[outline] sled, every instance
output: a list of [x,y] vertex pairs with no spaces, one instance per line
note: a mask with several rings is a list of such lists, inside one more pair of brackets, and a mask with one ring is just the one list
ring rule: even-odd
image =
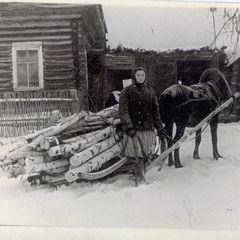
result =
[[[213,117],[214,116],[219,113],[224,109],[228,107],[234,100],[240,97],[240,93],[238,92],[218,107],[202,120],[199,124],[189,131],[183,135],[183,137],[169,148],[154,159],[146,166],[146,170],[147,172],[153,168],[158,166],[158,171],[162,170],[163,169],[168,155],[176,149],[180,147],[182,143],[184,143],[188,138],[194,134],[200,129],[202,128],[204,124],[208,123]],[[104,170],[92,173],[79,173],[79,179],[91,181],[100,179],[112,174],[118,170],[120,170],[127,163],[127,159],[126,158],[122,158],[122,159],[116,162]]]
[[[7,154],[7,158],[3,160],[2,165],[10,177],[16,177],[11,173],[17,173],[17,176],[23,172],[28,176],[27,180],[33,185],[42,184],[47,184],[55,186],[63,184],[69,184],[73,182],[90,181],[95,181],[125,172],[129,173],[130,171],[134,172],[134,167],[125,157],[121,156],[122,152],[121,135],[117,136],[117,130],[116,125],[120,120],[118,114],[118,105],[114,106],[94,114],[87,114],[84,111],[62,120],[57,124],[45,129],[35,132],[24,137],[24,143],[16,150],[12,151]],[[183,137],[167,150],[163,149],[161,154],[154,157],[146,166],[146,172],[155,167],[162,171],[164,167],[167,156],[176,149],[192,135],[210,121],[213,117],[231,104],[236,99],[240,96],[239,91],[232,96],[231,91],[227,84],[225,77],[221,75],[221,71],[214,69],[207,69],[200,79],[200,83],[206,82],[206,77],[210,72],[217,73],[221,77],[222,84],[226,84],[226,89],[229,95],[229,99],[220,105],[191,130],[183,135]],[[30,160],[22,164],[22,158]],[[93,123],[97,124],[98,130],[95,129]],[[69,138],[64,135],[71,133]],[[77,132],[77,134],[72,134],[72,131]],[[217,77],[215,81],[220,81]],[[51,141],[55,139],[60,141]],[[214,80],[210,80],[213,84]]]

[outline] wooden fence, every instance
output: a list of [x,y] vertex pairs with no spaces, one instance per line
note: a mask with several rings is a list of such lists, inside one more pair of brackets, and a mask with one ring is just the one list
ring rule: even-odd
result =
[[44,128],[47,124],[51,118],[52,111],[59,110],[64,117],[70,116],[74,112],[78,111],[78,101],[77,94],[76,90],[52,90],[50,91],[33,91],[11,92],[6,92],[0,93],[0,137],[12,137],[21,136],[34,131]]

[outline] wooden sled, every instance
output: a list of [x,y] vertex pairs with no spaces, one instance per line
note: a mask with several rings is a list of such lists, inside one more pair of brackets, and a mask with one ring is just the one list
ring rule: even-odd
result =
[[[148,171],[154,167],[158,166],[159,171],[163,169],[166,160],[168,155],[176,149],[180,147],[180,145],[186,141],[191,135],[195,134],[198,130],[202,128],[204,124],[208,123],[212,118],[214,116],[226,108],[236,99],[240,97],[240,93],[238,92],[234,94],[234,96],[230,98],[225,102],[218,107],[207,116],[196,126],[188,132],[183,135],[183,137],[168,149],[162,153],[152,161],[151,161],[149,165],[146,166],[146,170]],[[122,158],[122,159],[105,169],[104,170],[92,173],[80,173],[79,175],[79,179],[84,180],[90,180],[88,181],[97,180],[103,178],[113,173],[118,170],[122,167],[127,163],[127,159],[126,158]]]
[[[146,167],[146,172],[155,167],[160,171],[164,168],[166,159],[167,159],[168,155],[176,149],[180,147],[180,145],[186,141],[190,136],[194,134],[212,119],[213,115],[214,116],[226,108],[236,99],[240,97],[240,93],[237,92],[230,98],[225,102],[218,107],[213,111],[206,117],[196,126],[189,131],[184,134],[181,139],[174,144],[170,148],[163,152],[149,163]],[[94,181],[106,178],[114,174],[119,173],[124,169],[126,171],[131,170],[131,166],[126,164],[128,164],[127,158],[117,158],[108,162],[107,166],[102,166],[99,171],[92,172],[88,173],[82,172],[78,174],[78,178],[77,182],[86,181]],[[70,184],[65,180],[64,175],[57,177],[45,176],[45,178],[40,180],[44,182],[44,181],[52,186],[57,186],[63,184]],[[38,176],[31,177],[29,180],[35,183]]]

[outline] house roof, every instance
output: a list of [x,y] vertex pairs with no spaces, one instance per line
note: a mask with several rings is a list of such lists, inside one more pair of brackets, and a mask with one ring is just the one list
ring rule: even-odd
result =
[[38,14],[45,9],[50,11],[49,12],[55,13],[58,12],[62,14],[81,14],[81,13],[84,8],[88,8],[92,9],[96,12],[95,15],[100,18],[104,29],[105,33],[107,33],[107,29],[106,22],[104,16],[103,10],[101,4],[62,4],[32,3],[21,3],[3,2],[1,3],[0,4],[0,17],[8,16],[10,14],[11,16],[15,14],[16,13],[17,17],[22,11],[25,15],[28,11],[34,14]]

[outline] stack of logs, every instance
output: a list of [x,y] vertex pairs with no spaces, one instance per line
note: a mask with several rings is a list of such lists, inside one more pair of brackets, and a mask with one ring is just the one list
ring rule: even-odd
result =
[[80,173],[88,173],[95,172],[102,168],[106,163],[115,159],[121,160],[122,147],[118,132],[116,127],[120,122],[118,115],[118,105],[111,107],[103,110],[95,114],[87,113],[83,111],[70,117],[58,121],[55,125],[30,134],[26,136],[17,138],[0,140],[1,147],[0,148],[1,155],[0,162],[2,168],[7,173],[8,177],[17,177],[22,175],[27,176],[27,180],[32,184],[38,184],[45,183],[49,184],[72,183],[79,179]]

